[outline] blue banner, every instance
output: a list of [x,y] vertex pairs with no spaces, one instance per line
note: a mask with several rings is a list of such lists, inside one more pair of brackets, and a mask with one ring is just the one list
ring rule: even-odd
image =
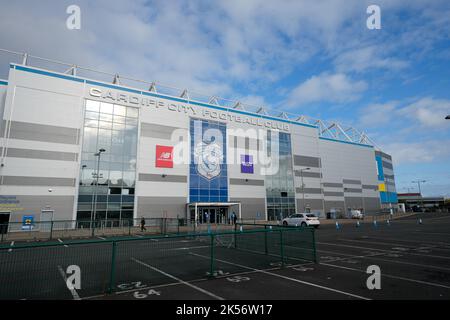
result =
[[226,158],[227,154],[226,145],[226,124],[218,122],[190,119],[191,152],[190,173],[190,202],[228,202],[228,186]]

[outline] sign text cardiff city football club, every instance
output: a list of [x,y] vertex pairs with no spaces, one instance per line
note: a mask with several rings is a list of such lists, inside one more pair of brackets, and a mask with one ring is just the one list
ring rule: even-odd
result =
[[207,107],[200,110],[187,103],[187,104],[167,102],[159,99],[142,95],[136,95],[123,93],[113,90],[91,87],[89,90],[89,95],[106,102],[120,104],[151,107],[158,109],[165,109],[169,111],[177,112],[195,116],[202,116],[205,118],[224,121],[229,121],[261,127],[265,127],[269,129],[276,129],[284,131],[289,131],[289,124],[277,121],[274,121],[262,118],[257,115],[252,116],[235,114],[234,112],[230,112],[211,109]]

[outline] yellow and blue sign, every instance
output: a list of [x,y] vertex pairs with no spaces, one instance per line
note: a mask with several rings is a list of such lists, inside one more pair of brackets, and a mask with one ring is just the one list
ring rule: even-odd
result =
[[34,215],[27,215],[22,217],[22,230],[32,230],[34,227]]

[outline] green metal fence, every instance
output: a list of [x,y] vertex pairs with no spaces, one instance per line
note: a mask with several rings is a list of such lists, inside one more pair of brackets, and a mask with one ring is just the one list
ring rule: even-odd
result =
[[[314,230],[309,228],[264,228],[251,230],[158,236],[149,236],[140,238],[132,237],[96,241],[90,240],[59,243],[19,244],[12,246],[0,245],[0,299],[69,299],[87,297],[102,294],[149,287],[182,281],[190,281],[219,276],[226,276],[239,272],[264,269],[282,266],[287,262],[295,264],[311,261],[317,262],[314,243]],[[71,273],[67,273],[67,268],[74,265],[81,269],[81,289],[68,290],[66,282]]]
[[10,222],[6,224],[0,224],[0,242],[23,241],[41,241],[61,239],[78,239],[96,237],[123,236],[139,234],[144,235],[156,235],[209,232],[226,231],[230,231],[234,229],[233,225],[229,224],[207,223],[201,224],[176,218],[145,218],[145,229],[141,229],[141,219],[114,220],[78,221],[74,220],[42,221],[33,222],[29,225],[25,225],[21,222]]

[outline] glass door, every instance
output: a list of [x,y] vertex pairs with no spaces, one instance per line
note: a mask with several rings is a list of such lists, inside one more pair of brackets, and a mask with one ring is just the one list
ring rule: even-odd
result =
[[216,210],[215,208],[209,208],[209,211],[210,223],[217,223]]

